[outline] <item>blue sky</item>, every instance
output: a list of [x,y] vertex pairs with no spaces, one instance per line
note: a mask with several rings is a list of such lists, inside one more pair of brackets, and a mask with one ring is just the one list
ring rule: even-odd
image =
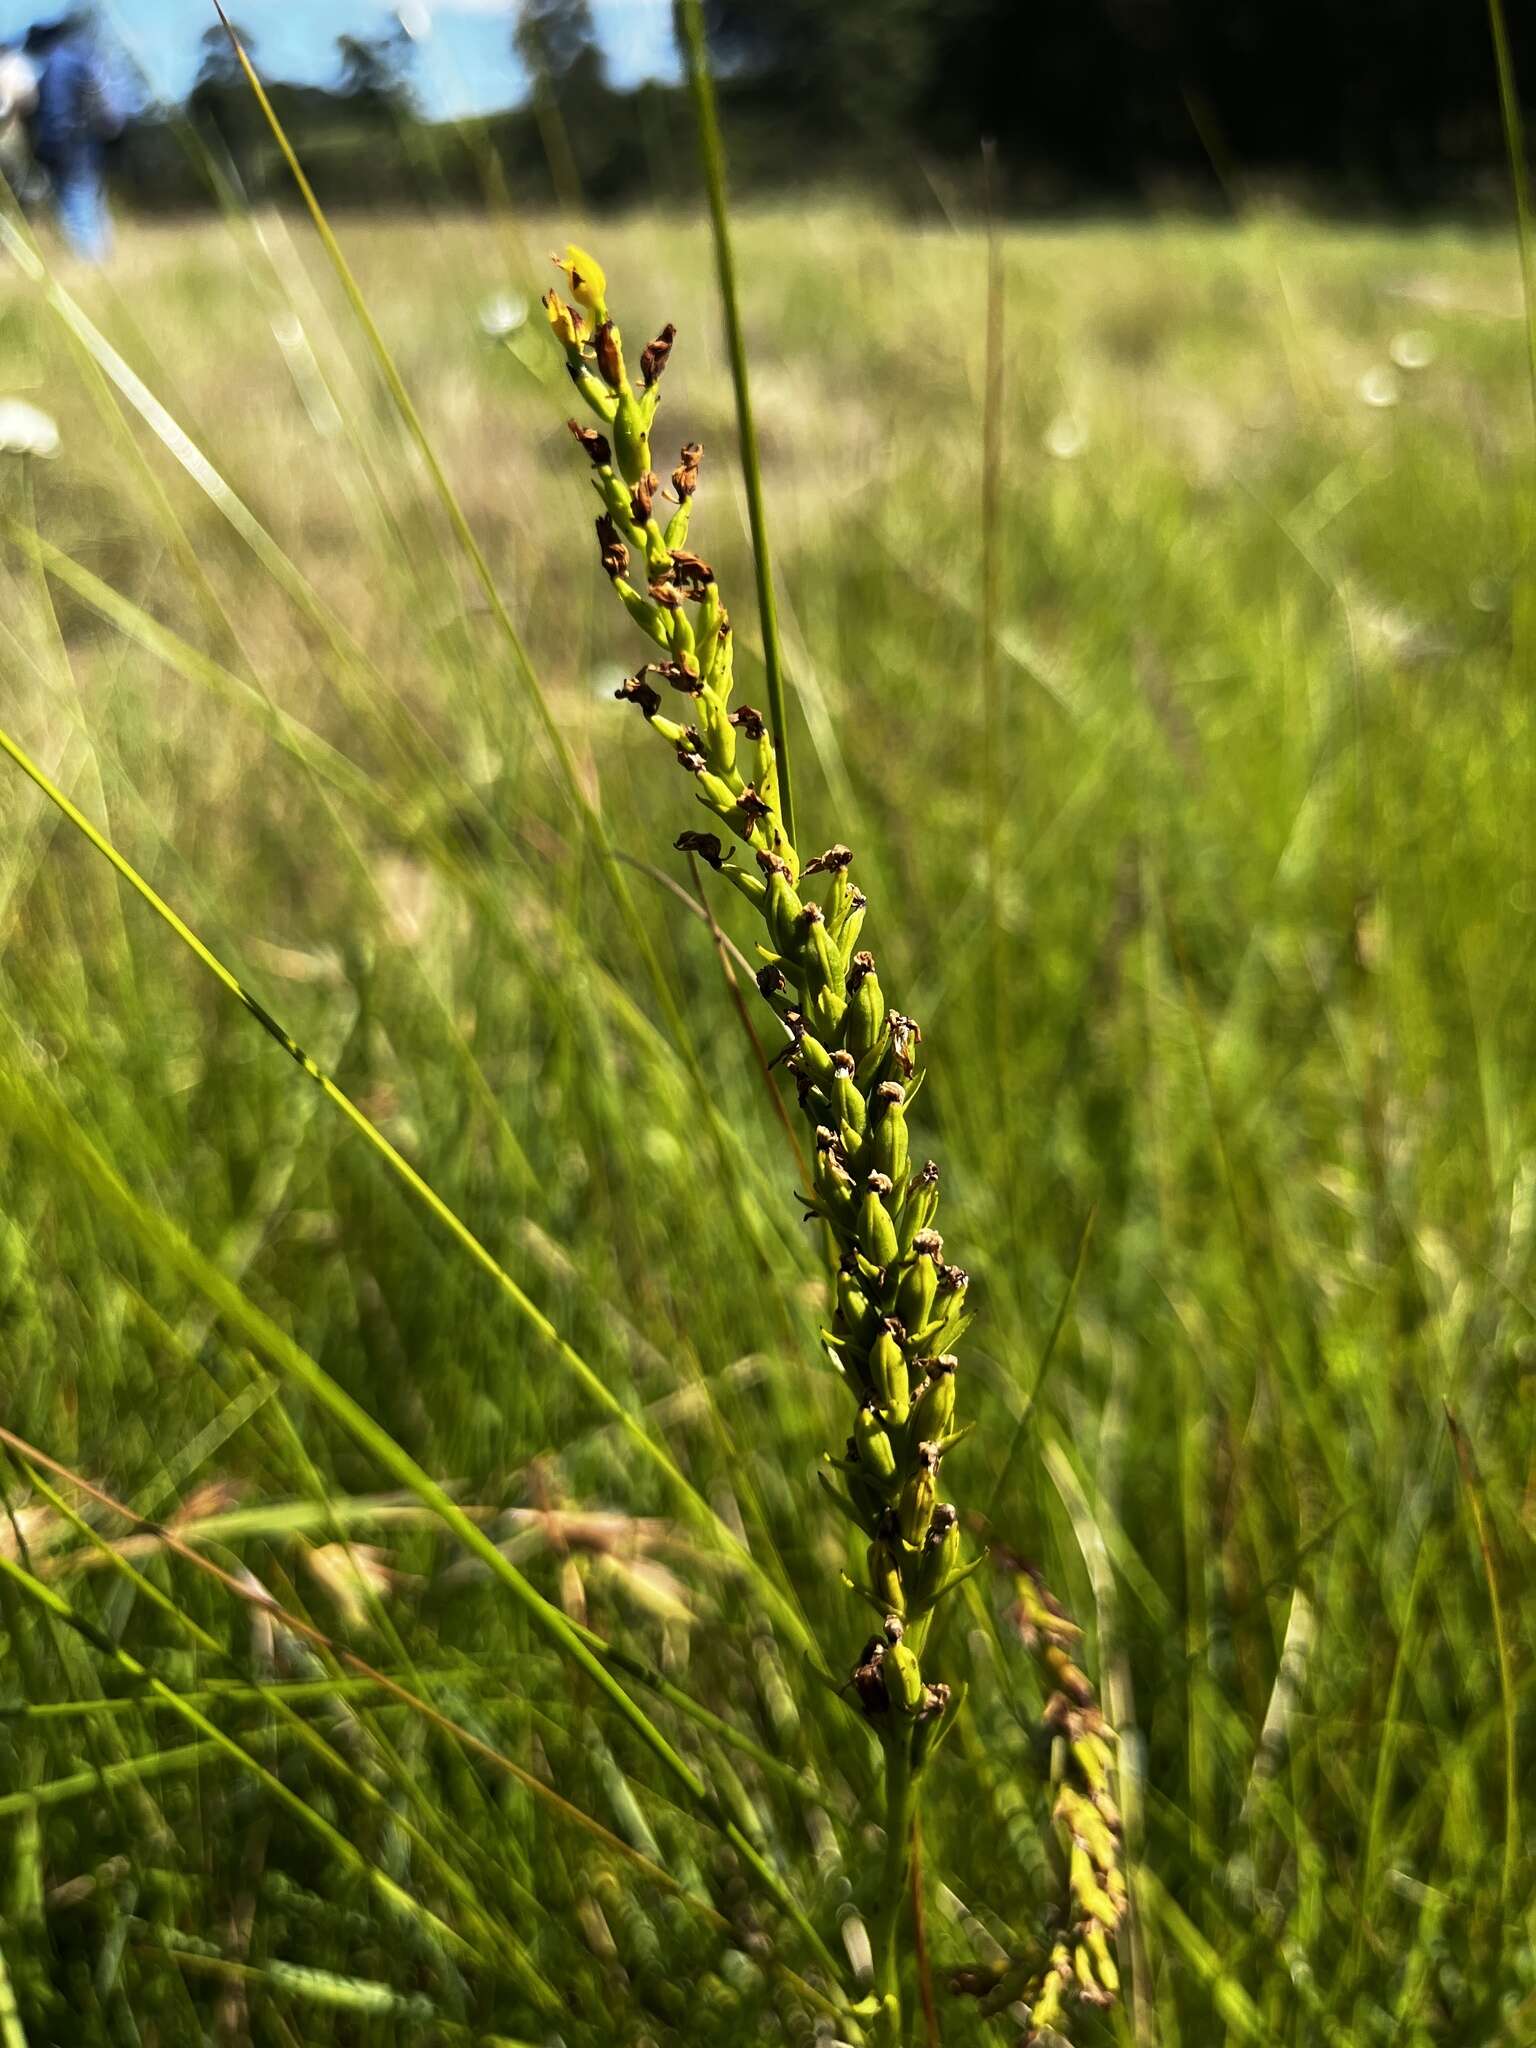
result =
[[[339,34],[377,34],[393,27],[399,12],[425,31],[418,40],[414,75],[424,108],[437,117],[487,110],[519,98],[524,82],[510,50],[516,0],[225,0],[231,14],[253,37],[258,65],[265,75],[327,82],[336,75],[334,40]],[[156,92],[171,99],[184,94],[196,70],[201,34],[216,20],[210,0],[99,0],[100,10],[132,48]],[[628,84],[646,76],[675,76],[668,0],[589,0],[614,83]],[[0,40],[17,34],[31,22],[63,11],[68,0],[0,0]]]

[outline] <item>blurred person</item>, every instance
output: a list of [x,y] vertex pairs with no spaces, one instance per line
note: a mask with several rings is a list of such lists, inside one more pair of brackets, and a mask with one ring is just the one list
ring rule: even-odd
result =
[[35,67],[20,49],[0,49],[0,174],[19,192],[24,191],[31,171],[31,153],[28,125],[36,106],[37,92],[37,75]]
[[105,188],[105,145],[121,135],[126,120],[110,74],[98,48],[92,24],[84,13],[70,13],[30,29],[24,52],[37,68],[36,102],[31,124],[32,153],[38,165],[48,174],[57,221],[73,252],[87,262],[102,263],[110,252],[110,227]]

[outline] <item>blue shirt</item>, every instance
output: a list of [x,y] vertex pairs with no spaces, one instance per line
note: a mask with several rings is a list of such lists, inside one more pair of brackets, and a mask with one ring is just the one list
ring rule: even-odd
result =
[[99,156],[103,143],[119,133],[124,121],[105,68],[89,40],[68,36],[45,55],[41,65],[32,134],[34,155],[45,165],[60,167],[92,160]]

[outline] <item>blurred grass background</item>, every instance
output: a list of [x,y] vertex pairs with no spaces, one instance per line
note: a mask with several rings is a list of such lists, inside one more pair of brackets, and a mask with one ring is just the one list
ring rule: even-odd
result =
[[[817,2010],[765,1958],[822,1981],[796,1930],[594,1690],[303,1391],[283,1383],[77,1174],[84,1140],[432,1471],[566,1610],[749,1737],[753,1753],[639,1688],[857,1979],[866,1737],[815,1676],[768,1592],[796,1610],[839,1678],[864,1629],[839,1577],[844,1526],[817,1497],[842,1398],[816,1365],[815,1249],[796,1221],[792,1162],[670,845],[694,807],[611,689],[636,658],[613,620],[583,523],[591,517],[538,304],[545,250],[575,232],[634,314],[679,325],[657,454],[706,447],[694,536],[735,598],[740,697],[762,701],[724,349],[701,224],[661,218],[350,223],[343,237],[376,315],[619,848],[730,1137],[701,1122],[677,1041],[559,783],[503,643],[318,249],[292,219],[129,228],[112,275],[67,283],[105,343],[148,387],[265,529],[243,535],[99,366],[104,356],[13,270],[0,289],[0,381],[57,419],[58,455],[0,458],[3,722],[465,1218],[758,1561],[760,1584],[382,1170],[377,1159],[18,772],[0,776],[0,1351],[7,1427],[413,1688],[660,1867],[676,1888],[60,1480],[82,1530],[12,1460],[0,1548],[65,1596],[90,1640],[8,1583],[0,1709],[0,2040],[289,2043],[810,2040]],[[845,206],[743,214],[739,258],[792,685],[807,846],[846,839],[870,896],[869,937],[896,1005],[919,1019],[932,1074],[916,1117],[945,1173],[948,1255],[969,1267],[981,1307],[950,1491],[1037,1560],[1089,1634],[1088,1660],[1124,1738],[1136,1906],[1124,2005],[1094,2038],[1205,2043],[1516,2044],[1534,2039],[1532,1540],[1536,1536],[1532,394],[1515,253],[1506,237],[1324,228],[1276,215],[1238,224],[1007,230],[994,710],[984,701],[981,538],[986,249],[970,225],[916,228]],[[1002,2038],[942,1991],[951,1968],[1024,1951],[1050,1897],[1037,1694],[999,1576],[947,1624],[947,1674],[970,1679],[964,1731],[932,1781],[923,1827],[943,2039]],[[113,1661],[112,1645],[199,1706],[275,1780],[259,1779]]]

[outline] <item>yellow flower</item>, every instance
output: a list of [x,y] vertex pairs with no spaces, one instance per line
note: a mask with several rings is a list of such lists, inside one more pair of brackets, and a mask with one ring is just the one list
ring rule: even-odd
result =
[[552,289],[545,297],[543,302],[549,322],[557,340],[568,350],[578,350],[584,334],[584,323],[560,298]]
[[557,256],[552,259],[567,275],[573,297],[599,320],[606,318],[606,278],[602,269],[591,256],[574,244],[568,244],[564,256]]

